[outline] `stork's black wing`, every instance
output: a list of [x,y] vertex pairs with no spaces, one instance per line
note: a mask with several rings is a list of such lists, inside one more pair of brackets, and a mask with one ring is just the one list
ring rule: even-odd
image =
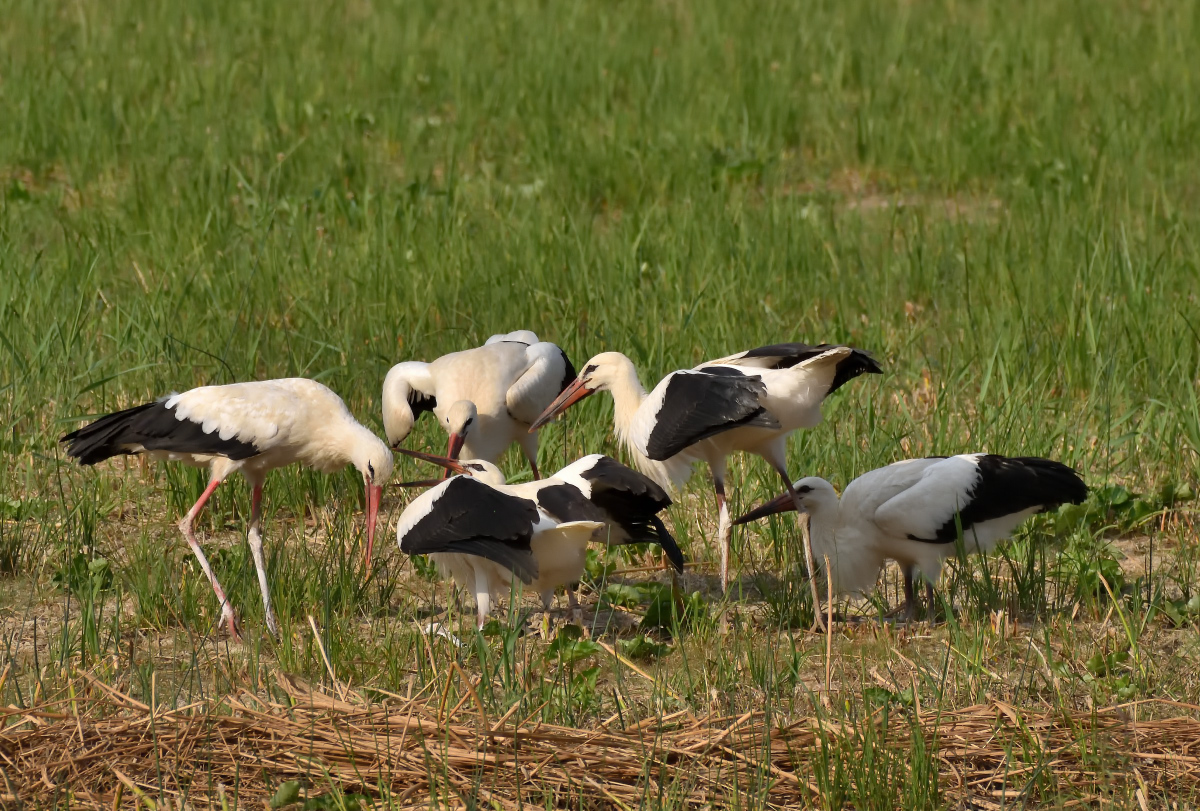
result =
[[398,533],[401,550],[410,555],[440,553],[459,553],[476,555],[493,561],[511,570],[527,583],[537,576],[537,567],[530,550],[534,527],[539,519],[537,507],[533,501],[510,495],[468,476],[456,476],[430,492],[431,504],[424,514],[406,520],[402,515]]
[[646,455],[653,460],[666,460],[699,441],[738,427],[752,426],[776,429],[780,427],[777,419],[761,406],[760,401],[766,390],[761,377],[744,374],[738,370],[721,366],[674,372],[651,393],[650,397],[659,399],[654,426],[646,440]]
[[166,407],[167,400],[163,399],[106,415],[62,437],[59,442],[67,443],[67,455],[86,465],[92,465],[114,456],[156,450],[193,454],[211,454],[237,460],[247,459],[260,453],[254,444],[234,437],[222,439],[219,431],[205,432],[201,423],[177,417],[175,409]]

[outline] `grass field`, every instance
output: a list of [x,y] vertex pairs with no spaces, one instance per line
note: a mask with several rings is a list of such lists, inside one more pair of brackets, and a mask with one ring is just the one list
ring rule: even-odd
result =
[[[792,762],[797,798],[825,808],[1191,807],[1200,802],[1200,761],[1184,745],[1200,741],[1200,568],[1193,496],[1200,470],[1200,4],[1013,0],[530,2],[77,2],[5,0],[0,34],[0,588],[0,789],[5,803],[47,808],[140,801],[147,807],[259,806],[283,779],[297,779],[310,808],[354,807],[361,793],[386,806],[512,807],[496,773],[428,763],[427,786],[407,795],[391,777],[247,761],[242,783],[215,786],[215,749],[195,750],[193,786],[167,749],[151,747],[138,773],[22,767],[15,736],[59,724],[64,699],[103,703],[103,684],[149,706],[175,708],[246,691],[279,702],[286,672],[333,696],[428,698],[472,722],[517,717],[584,731],[674,717],[758,718],[768,730],[811,719],[829,733]],[[214,633],[217,604],[173,524],[203,489],[202,473],[117,460],[88,470],[68,462],[55,440],[84,418],[195,385],[291,375],[321,379],[381,435],[380,388],[389,365],[476,345],[492,333],[524,327],[563,346],[577,364],[609,348],[628,353],[650,384],[670,369],[780,340],[848,342],[876,353],[887,373],[849,384],[826,404],[824,424],[791,440],[791,470],[844,485],[859,473],[908,456],[976,451],[1049,456],[1077,467],[1094,491],[1087,505],[1033,520],[1001,554],[955,566],[942,582],[947,621],[904,628],[869,619],[900,598],[892,571],[858,623],[812,636],[792,520],[773,521],[734,535],[741,587],[726,601],[715,586],[715,505],[698,474],[668,518],[694,566],[679,582],[692,612],[636,630],[669,579],[652,553],[596,561],[586,616],[595,642],[517,635],[519,611],[473,639],[467,603],[441,618],[465,634],[461,653],[416,625],[448,607],[448,593],[396,550],[388,535],[409,494],[387,494],[378,563],[363,584],[361,479],[286,470],[267,480],[265,538],[282,639],[267,637],[244,535],[250,494],[239,480],[220,489],[200,525],[209,556],[250,632],[244,647]],[[696,807],[698,792],[682,771],[665,786],[635,772],[626,784],[577,782],[556,800],[531,776],[526,803],[588,807]],[[616,453],[609,400],[597,396],[542,433],[543,470],[590,452]],[[1137,740],[1113,745],[1087,721],[1116,703],[1135,722],[1187,721],[1175,757],[1138,758]],[[707,796],[715,806],[776,807],[785,781],[762,748],[747,746],[732,763],[759,776]],[[999,758],[975,783],[955,773],[963,749],[925,722],[972,711],[1000,730],[974,744]],[[734,513],[776,492],[778,479],[757,459],[733,464]],[[76,756],[92,747],[77,708],[60,744]],[[443,449],[436,426],[420,424],[409,446]],[[428,474],[404,459],[396,480]],[[526,475],[515,452],[505,469]]]

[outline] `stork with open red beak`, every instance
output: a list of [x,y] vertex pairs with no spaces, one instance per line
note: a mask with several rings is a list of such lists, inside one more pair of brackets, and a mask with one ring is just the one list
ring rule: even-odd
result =
[[812,545],[819,564],[828,561],[831,584],[837,594],[865,593],[873,589],[885,560],[896,560],[904,570],[905,614],[910,620],[916,616],[915,577],[925,580],[929,609],[933,609],[933,587],[939,577],[943,560],[954,555],[960,536],[968,553],[990,551],[1031,515],[1066,504],[1085,501],[1088,489],[1076,471],[1060,462],[1034,457],[1008,457],[992,454],[976,453],[945,457],[904,460],[869,472],[851,481],[839,499],[830,482],[813,476],[796,481],[789,491],[740,517],[735,525],[797,508],[810,514]]
[[529,428],[536,418],[576,374],[564,351],[552,343],[538,341],[535,333],[523,330],[494,336],[480,347],[444,355],[429,363],[411,361],[395,365],[386,376],[382,392],[383,418],[389,444],[395,449],[409,435],[417,418],[431,410],[449,436],[446,456],[456,459],[462,456],[496,462],[512,443],[518,443],[530,464],[535,480],[540,476],[537,465],[538,437]]
[[[629,358],[619,352],[605,352],[590,359],[581,373],[531,426],[534,430],[585,397],[599,391],[609,391],[614,398],[616,432],[640,470],[665,487],[678,487],[690,476],[693,463],[705,460],[711,471],[718,505],[722,588],[728,588],[731,526],[725,492],[728,454],[738,450],[753,452],[771,464],[791,490],[786,464],[786,439],[795,429],[815,427],[821,420],[821,404],[827,396],[850,380],[864,373],[881,373],[881,369],[869,354],[849,346],[784,343],[758,348],[669,374],[647,395]],[[806,547],[806,558],[810,574],[814,567]]]
[[196,388],[102,417],[63,437],[68,455],[89,466],[119,454],[137,454],[209,469],[209,484],[178,525],[213,588],[221,607],[222,619],[234,639],[242,636],[238,619],[195,536],[192,524],[216,488],[232,473],[240,471],[252,487],[252,504],[248,540],[257,572],[268,630],[278,637],[278,625],[271,604],[262,547],[261,498],[264,479],[271,470],[298,462],[323,473],[332,473],[351,463],[362,474],[366,495],[367,561],[369,565],[383,484],[392,476],[393,456],[383,441],[355,420],[339,396],[320,383],[308,379],[292,378]]

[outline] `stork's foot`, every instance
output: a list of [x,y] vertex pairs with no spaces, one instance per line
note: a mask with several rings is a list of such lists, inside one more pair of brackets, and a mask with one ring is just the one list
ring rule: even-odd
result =
[[883,615],[885,620],[912,624],[926,618],[931,623],[935,621],[935,612],[932,605],[932,601],[927,609],[917,601],[913,600],[905,603]]
[[227,602],[222,611],[222,622],[227,628],[231,639],[240,643],[244,641],[242,631],[241,623],[236,613]]

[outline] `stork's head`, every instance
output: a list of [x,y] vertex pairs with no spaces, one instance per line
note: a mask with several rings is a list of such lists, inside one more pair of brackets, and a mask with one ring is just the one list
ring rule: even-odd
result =
[[[485,460],[466,460],[462,461],[419,452],[406,449],[399,449],[400,453],[442,466],[449,472],[471,476],[489,485],[496,486],[506,484],[506,479],[502,471],[494,464]],[[440,484],[440,479],[401,482],[399,486],[429,486]]]
[[394,463],[392,454],[385,444],[372,433],[363,428],[363,436],[351,448],[351,462],[363,477],[366,495],[366,513],[367,535],[366,565],[369,572],[375,531],[383,486],[391,477]]
[[506,484],[506,478],[498,466],[485,460],[466,460],[461,463],[461,472],[492,486]]
[[382,416],[388,443],[393,449],[408,436],[412,429],[415,421],[415,416],[411,401],[413,390],[409,377],[419,366],[423,371],[427,365],[421,363],[407,362],[392,366],[385,378],[382,393]]
[[[816,477],[809,477],[795,481],[793,487],[802,508],[811,515],[819,515],[831,508],[837,510],[838,497],[832,485],[826,480]],[[748,512],[734,521],[734,525],[746,523],[769,515],[796,510],[795,502],[790,492],[786,492]]]
[[598,391],[607,391],[620,382],[628,379],[632,375],[636,381],[636,372],[629,358],[618,352],[606,352],[597,355],[588,361],[575,381],[569,384],[533,424],[529,430],[536,430],[579,401]]
[[450,459],[458,459],[460,453],[469,431],[475,426],[478,414],[476,405],[469,400],[460,400],[452,404],[448,410],[444,420],[444,426],[449,436],[449,442],[446,456]]

